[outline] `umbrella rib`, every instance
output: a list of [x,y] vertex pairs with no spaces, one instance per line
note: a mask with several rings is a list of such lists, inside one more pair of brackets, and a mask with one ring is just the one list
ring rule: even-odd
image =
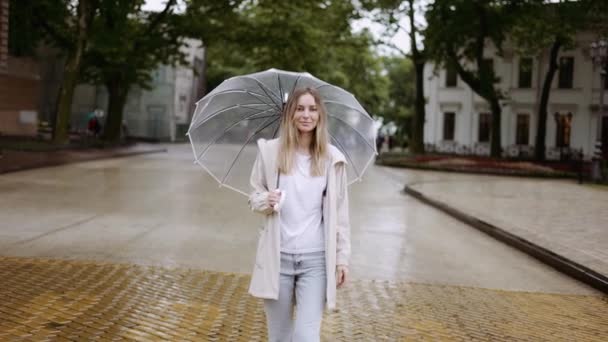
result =
[[332,134],[328,132],[328,133],[333,140],[338,144],[346,158],[349,160],[354,170],[357,175],[357,178],[360,178],[360,174],[357,169],[354,162],[352,160],[349,155],[344,148],[344,147]]
[[[257,93],[253,91],[244,89],[229,89],[214,93],[210,93],[211,97],[214,97],[218,95],[224,94],[228,94],[234,92],[243,92],[254,95],[260,96],[264,96],[264,94]],[[200,99],[202,100],[197,101],[197,103],[203,100],[204,98]]]
[[279,87],[280,97],[282,110],[285,102],[284,101],[284,99],[283,91],[282,87],[279,74],[277,72],[277,79]]
[[[203,157],[210,147],[218,141],[227,132],[238,124],[244,121],[249,120],[253,117],[257,115],[268,111],[273,109],[268,109],[263,111],[257,112],[246,117],[236,122],[227,128],[216,138],[203,150],[197,158],[197,160],[198,160]],[[270,115],[254,118],[253,119],[269,118],[275,116],[277,116],[273,114]]]
[[270,98],[273,103],[277,108],[280,112],[281,109],[278,103],[272,100],[273,95],[274,96],[276,97],[276,94],[270,90],[270,91],[272,94],[272,95],[268,93],[269,92],[265,90],[266,86],[258,80],[252,77],[248,77],[246,78],[250,78],[256,82],[260,88],[261,89],[262,89],[268,98]]
[[[221,183],[223,184],[230,173],[235,164],[242,152],[250,141],[258,134],[266,128],[275,123],[278,119],[272,121],[260,129],[257,130],[247,139],[232,162],[230,167],[223,178]],[[265,124],[270,120],[266,119],[258,128]]]
[[297,77],[291,90],[291,94],[293,94],[294,90],[295,91],[297,84],[301,78],[303,76],[299,75],[297,76],[299,77]]
[[[235,89],[230,89],[232,90],[228,90],[220,92],[216,94],[213,94],[212,98],[216,96],[216,95],[227,94],[234,92],[238,93],[242,92],[252,96],[252,97],[261,101],[262,102],[254,103],[252,104],[257,104],[271,106],[276,104],[274,102],[270,103],[265,102],[262,100],[264,95],[249,90]],[[210,118],[211,117],[208,117],[203,120],[203,122]],[[197,101],[197,105],[198,107],[198,103],[201,101]],[[209,102],[211,99],[210,97]],[[200,110],[203,111],[204,109]]]
[[[240,107],[242,107],[249,108],[244,106],[247,106],[245,105],[236,104],[225,108],[223,108],[211,114],[200,122],[195,125],[190,127],[189,130],[190,131],[197,128],[211,119],[224,112],[228,110]],[[271,107],[271,109],[266,109],[270,111],[273,107],[269,104],[261,103],[258,104],[262,105],[266,105],[270,107]]]
[[[249,95],[253,98],[260,101],[261,102],[253,103],[256,104],[265,105],[269,106],[276,105],[271,99],[271,103],[264,102],[263,99],[264,95],[249,90],[239,89],[229,89],[231,90],[226,90],[213,95],[209,100],[207,103],[208,104],[216,95],[227,94],[234,92],[237,93],[245,93]],[[201,100],[197,102],[197,106],[202,100],[201,98]],[[203,108],[201,111],[204,110]],[[268,94],[265,95],[268,96]]]
[[350,125],[344,120],[333,114],[328,116],[332,118],[340,121],[346,124],[344,125],[351,129],[361,137],[371,149],[375,151],[375,147],[369,143],[369,142],[366,137],[362,135],[359,131]]
[[281,125],[279,124],[275,130],[275,131],[272,136],[274,138],[276,137],[277,133],[279,130]]

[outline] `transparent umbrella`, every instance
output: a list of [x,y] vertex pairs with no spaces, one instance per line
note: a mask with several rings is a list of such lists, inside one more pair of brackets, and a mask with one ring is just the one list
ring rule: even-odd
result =
[[247,196],[250,189],[249,177],[257,152],[256,141],[261,138],[272,139],[278,135],[283,106],[289,96],[295,89],[307,87],[316,88],[321,95],[328,114],[328,126],[331,142],[345,155],[347,162],[347,175],[349,184],[359,180],[376,155],[376,131],[373,120],[351,93],[321,80],[308,73],[299,73],[270,69],[262,72],[233,77],[224,81],[214,90],[198,101],[188,132],[194,155],[195,162],[201,166],[220,184]]

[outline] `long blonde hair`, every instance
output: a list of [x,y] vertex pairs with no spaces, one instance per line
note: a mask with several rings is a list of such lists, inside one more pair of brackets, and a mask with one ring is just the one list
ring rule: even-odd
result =
[[319,114],[319,118],[313,133],[310,146],[311,164],[311,169],[310,171],[312,176],[319,176],[323,175],[325,168],[325,160],[328,152],[328,148],[327,113],[319,92],[315,89],[307,87],[295,90],[292,94],[289,94],[289,98],[284,108],[282,115],[279,140],[280,144],[278,160],[279,162],[279,171],[284,174],[289,174],[293,167],[295,152],[299,142],[300,135],[295,123],[295,114],[299,98],[303,95],[310,94],[314,98]]

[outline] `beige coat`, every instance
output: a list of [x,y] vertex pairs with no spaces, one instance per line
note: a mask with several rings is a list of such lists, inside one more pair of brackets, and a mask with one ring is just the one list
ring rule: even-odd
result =
[[[277,160],[279,147],[278,139],[267,141],[261,138],[258,142],[259,152],[251,174],[251,184],[254,189],[249,198],[249,204],[252,210],[265,216],[263,229],[260,233],[257,249],[256,260],[250,284],[249,293],[256,297],[271,299],[278,299],[279,291],[280,257],[280,233],[279,214],[269,207],[267,201],[268,193],[276,189],[278,170]],[[348,198],[346,168],[346,161],[342,153],[336,147],[329,145],[330,168],[328,174],[326,195],[323,199],[323,209],[326,256],[326,271],[327,275],[326,304],[327,309],[334,309],[336,305],[336,265],[348,265],[350,254],[350,229],[348,209]]]

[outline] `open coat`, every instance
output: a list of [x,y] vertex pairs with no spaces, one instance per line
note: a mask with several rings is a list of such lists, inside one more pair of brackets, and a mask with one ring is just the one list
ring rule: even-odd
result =
[[[280,259],[280,237],[281,231],[279,217],[280,213],[274,211],[267,203],[268,193],[276,189],[278,173],[278,165],[277,161],[279,149],[279,139],[268,140],[260,139],[258,143],[259,151],[251,175],[251,184],[253,191],[249,197],[249,204],[252,210],[264,215],[264,227],[260,232],[257,249],[256,260],[250,284],[249,293],[256,297],[268,299],[278,299],[279,291]],[[348,198],[346,170],[346,161],[342,153],[335,146],[329,145],[329,165],[326,194],[323,199],[323,213],[327,283],[326,294],[326,309],[332,309],[336,308],[336,265],[348,265],[350,254],[350,229],[348,207]]]

